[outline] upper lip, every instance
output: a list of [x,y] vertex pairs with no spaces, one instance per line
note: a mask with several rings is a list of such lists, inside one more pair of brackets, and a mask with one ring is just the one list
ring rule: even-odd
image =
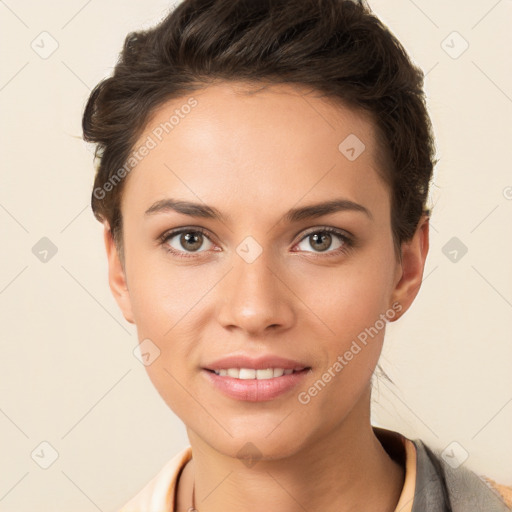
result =
[[234,368],[260,369],[275,368],[292,369],[301,370],[305,368],[309,368],[309,366],[299,361],[289,359],[272,355],[263,355],[256,357],[252,357],[241,354],[238,355],[234,354],[229,356],[216,360],[204,366],[205,369],[212,370],[216,370]]

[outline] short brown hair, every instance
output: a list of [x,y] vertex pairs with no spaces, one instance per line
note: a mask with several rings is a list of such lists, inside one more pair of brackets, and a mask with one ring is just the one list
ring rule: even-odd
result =
[[431,215],[426,203],[434,164],[434,139],[423,91],[423,72],[412,63],[402,45],[372,12],[364,0],[184,0],[152,29],[129,33],[112,76],[100,82],[90,94],[82,119],[84,140],[96,143],[96,155],[99,159],[91,202],[92,210],[99,221],[108,221],[120,253],[123,258],[121,200],[124,180],[106,187],[123,167],[152,114],[166,101],[183,96],[220,80],[275,84],[282,83],[308,86],[334,100],[370,113],[375,124],[382,165],[378,172],[389,186],[391,199],[391,223],[394,245],[399,258],[402,242],[412,239],[422,214]]

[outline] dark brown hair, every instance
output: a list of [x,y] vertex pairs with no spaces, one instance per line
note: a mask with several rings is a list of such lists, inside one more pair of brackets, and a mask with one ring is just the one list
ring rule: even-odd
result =
[[123,261],[121,197],[128,158],[149,119],[163,103],[219,81],[238,81],[259,84],[285,83],[306,86],[346,105],[369,113],[375,124],[380,154],[380,174],[389,187],[391,198],[391,224],[395,249],[399,258],[401,243],[412,238],[422,214],[430,215],[426,202],[434,164],[434,139],[424,96],[422,71],[412,63],[401,44],[372,12],[364,1],[340,0],[184,0],[153,29],[129,33],[112,76],[100,82],[90,94],[82,120],[85,141],[96,143],[97,169],[91,203],[96,218],[101,221],[107,220]]

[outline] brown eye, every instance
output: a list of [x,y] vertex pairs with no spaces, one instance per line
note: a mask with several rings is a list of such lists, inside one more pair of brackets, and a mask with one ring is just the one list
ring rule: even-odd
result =
[[[174,253],[184,253],[205,252],[200,250],[206,242],[211,243],[208,237],[201,231],[188,229],[189,230],[183,230],[166,234],[162,239],[163,245],[170,251]],[[211,248],[207,246],[206,249]]]
[[203,235],[199,233],[182,233],[179,237],[179,244],[187,250],[196,251],[200,248],[203,243]]
[[328,233],[316,233],[312,235],[309,235],[310,245],[314,248],[320,251],[324,251],[328,249],[332,242],[332,236]]
[[[345,248],[345,246],[350,246],[350,240],[348,236],[333,228],[322,228],[315,231],[311,231],[304,236],[298,245],[299,249],[309,252],[319,253],[326,252],[330,254],[339,252]],[[308,251],[308,247],[313,249],[313,251]],[[301,248],[301,243],[304,246]]]

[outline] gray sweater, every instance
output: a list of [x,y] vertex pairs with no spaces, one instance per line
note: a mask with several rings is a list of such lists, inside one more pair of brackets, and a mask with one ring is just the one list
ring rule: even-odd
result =
[[416,439],[411,441],[416,445],[417,455],[417,468],[415,494],[412,512],[506,512],[511,510],[501,498],[497,491],[492,489],[474,472],[462,466],[455,469],[445,462],[441,456],[440,451],[430,448],[422,440]]

